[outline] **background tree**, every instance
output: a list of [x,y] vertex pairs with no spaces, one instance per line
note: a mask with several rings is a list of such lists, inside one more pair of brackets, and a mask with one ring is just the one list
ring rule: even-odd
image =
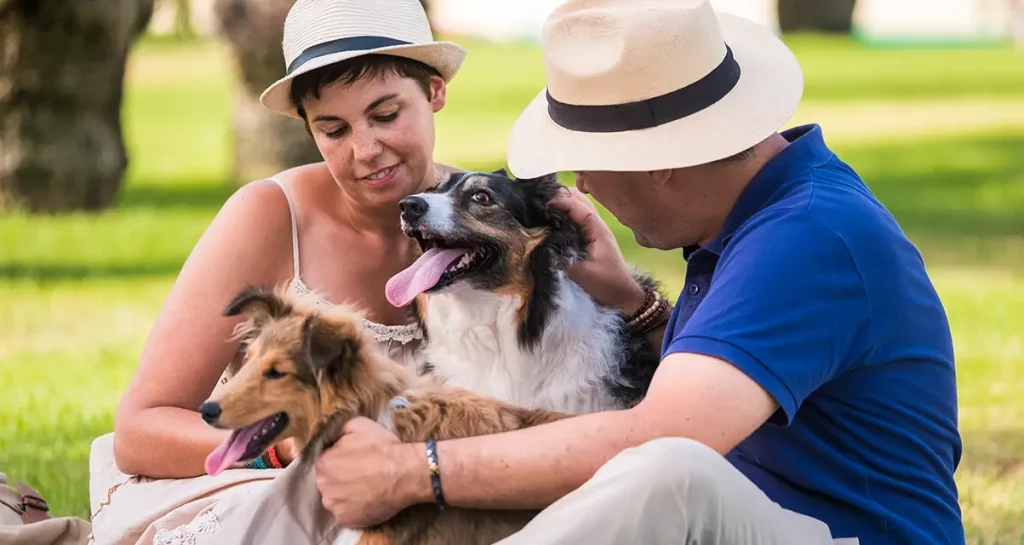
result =
[[286,15],[294,0],[216,0],[214,7],[220,33],[229,44],[235,65],[238,84],[234,107],[234,180],[240,184],[271,175],[283,169],[298,165],[321,161],[322,157],[308,133],[303,122],[268,110],[259,103],[259,96],[265,88],[285,74],[285,63],[282,50],[283,26]]
[[128,162],[120,119],[125,68],[128,51],[150,21],[154,0],[0,0],[0,210],[18,207],[34,212],[104,209],[115,202]]
[[163,0],[172,2],[174,7],[175,20],[174,25],[174,31],[177,36],[184,38],[191,38],[195,36],[195,30],[192,23],[191,0]]
[[849,33],[852,27],[852,22],[855,5],[855,0],[778,0],[777,6],[779,26],[782,32],[803,31],[812,31],[834,33]]

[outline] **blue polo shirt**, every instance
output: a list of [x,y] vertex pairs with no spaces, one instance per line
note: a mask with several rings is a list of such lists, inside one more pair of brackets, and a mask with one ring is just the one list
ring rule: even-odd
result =
[[947,317],[916,248],[855,172],[828,149],[817,124],[784,131],[790,144],[758,173],[738,199],[718,236],[705,246],[684,249],[687,279],[667,327],[662,353],[693,352],[728,360],[762,386],[781,406],[771,419],[728,454],[727,459],[781,506],[822,520],[829,525],[834,537],[859,537],[861,544],[962,544],[965,540],[954,474],[961,457],[953,347]]

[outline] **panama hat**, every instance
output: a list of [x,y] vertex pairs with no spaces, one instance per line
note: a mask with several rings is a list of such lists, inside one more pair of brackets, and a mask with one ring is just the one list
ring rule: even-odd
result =
[[548,15],[541,33],[547,87],[532,100],[515,122],[509,139],[507,163],[516,177],[532,177],[563,171],[644,171],[685,167],[715,161],[745,150],[778,130],[793,115],[803,92],[803,74],[793,53],[769,30],[746,18],[714,11],[707,0],[568,0]]
[[283,46],[286,68],[286,75],[271,85],[261,94],[260,101],[267,108],[294,117],[300,117],[290,101],[290,84],[296,76],[340,61],[367,54],[385,54],[402,57],[422,62],[436,69],[447,83],[455,76],[466,56],[466,50],[453,42],[434,41],[425,11],[419,0],[297,0],[289,10],[284,23]]

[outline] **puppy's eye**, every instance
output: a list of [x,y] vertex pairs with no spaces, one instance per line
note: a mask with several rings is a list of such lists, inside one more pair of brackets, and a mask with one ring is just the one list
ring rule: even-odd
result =
[[475,202],[484,206],[490,206],[492,203],[490,195],[484,191],[478,191],[471,196],[471,199]]
[[285,376],[285,374],[281,372],[274,368],[271,368],[264,371],[263,375],[267,378],[272,380],[281,378]]

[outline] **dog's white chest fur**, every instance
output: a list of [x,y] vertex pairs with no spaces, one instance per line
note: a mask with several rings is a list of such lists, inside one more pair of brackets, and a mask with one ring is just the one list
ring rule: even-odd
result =
[[523,407],[577,413],[593,412],[615,408],[615,401],[607,392],[607,385],[602,383],[607,375],[617,376],[622,349],[615,334],[620,319],[614,311],[598,307],[577,285],[562,277],[556,298],[558,306],[543,330],[541,343],[532,350],[523,349],[517,340],[518,311],[522,303],[518,297],[474,290],[463,286],[430,297],[426,312],[426,324],[430,337],[424,356],[433,368],[433,373],[452,385]]

